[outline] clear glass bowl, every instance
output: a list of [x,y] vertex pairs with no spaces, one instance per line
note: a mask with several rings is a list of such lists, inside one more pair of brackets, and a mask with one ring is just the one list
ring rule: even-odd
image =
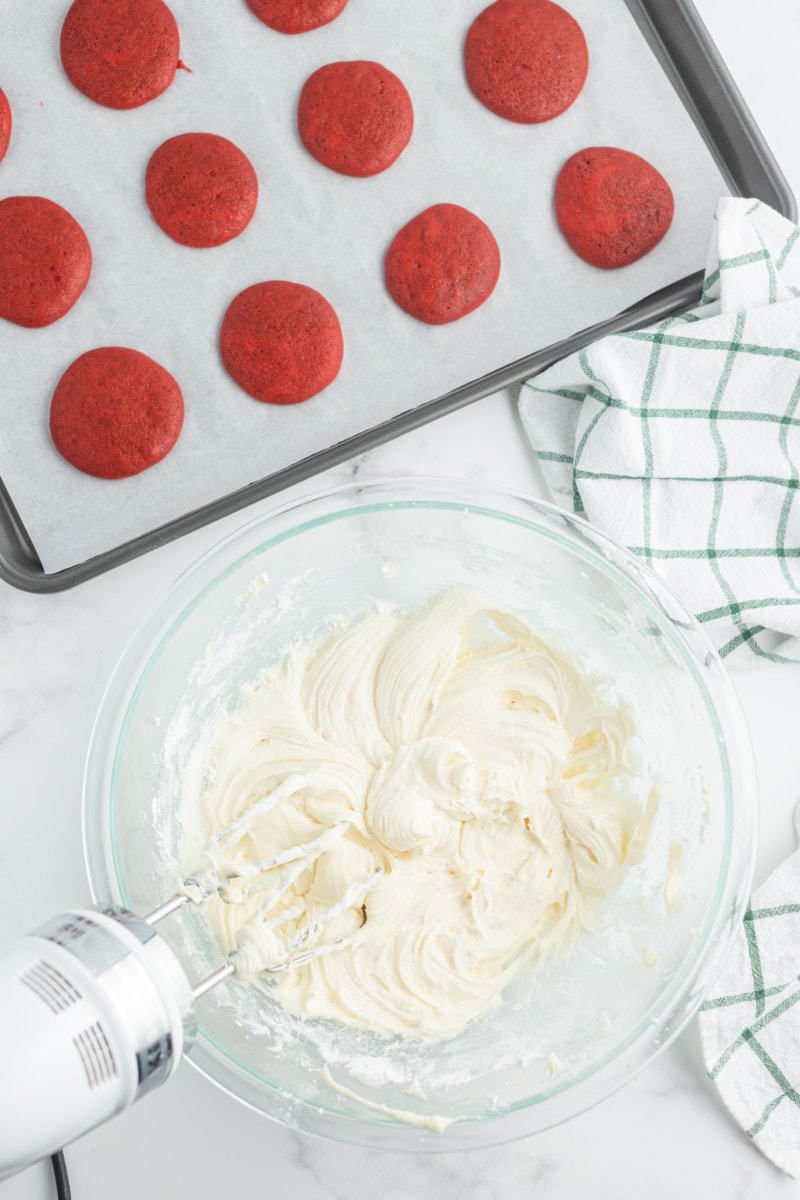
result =
[[[718,657],[685,609],[645,566],[586,524],[545,503],[467,482],[417,478],[352,485],[279,507],[222,542],[179,579],[136,631],[107,688],[92,735],[84,786],[84,843],[94,898],[145,913],[172,894],[177,878],[191,867],[192,838],[181,834],[176,814],[183,797],[200,787],[203,735],[222,711],[235,708],[240,692],[299,637],[321,633],[335,616],[361,613],[376,600],[411,610],[442,587],[459,584],[478,588],[528,619],[545,639],[568,650],[633,705],[661,799],[646,860],[632,868],[593,932],[563,965],[541,967],[497,1009],[453,1039],[428,1044],[383,1039],[320,1020],[305,1021],[281,1008],[266,990],[225,983],[199,1001],[199,1036],[190,1057],[197,1068],[238,1099],[291,1127],[366,1147],[430,1151],[486,1146],[540,1131],[583,1111],[619,1087],[670,1042],[692,1017],[729,947],[745,908],[755,848],[756,788],[752,752],[738,701]],[[220,952],[198,909],[189,908],[160,926],[192,977],[201,978],[220,964]],[[665,904],[668,867],[680,861],[679,905]],[[437,1115],[459,1118],[442,1134],[425,1127]],[[331,1088],[323,1071],[332,1079],[357,1099]]]

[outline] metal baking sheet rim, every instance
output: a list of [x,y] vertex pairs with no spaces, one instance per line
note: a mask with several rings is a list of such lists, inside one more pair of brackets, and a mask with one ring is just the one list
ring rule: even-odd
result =
[[[606,334],[646,324],[689,306],[699,298],[702,270],[642,300],[621,313],[564,340],[470,382],[273,475],[234,492],[98,556],[49,575],[43,571],[7,491],[0,479],[0,559],[0,579],[21,590],[45,594],[65,590],[130,560],[435,419],[533,375],[564,356]],[[690,0],[627,0],[629,7],[738,194],[757,196],[793,221],[797,216],[794,196]],[[736,172],[720,141],[739,154],[739,168]],[[725,103],[721,107],[711,101],[711,91]],[[741,151],[746,150],[749,163],[743,161]]]

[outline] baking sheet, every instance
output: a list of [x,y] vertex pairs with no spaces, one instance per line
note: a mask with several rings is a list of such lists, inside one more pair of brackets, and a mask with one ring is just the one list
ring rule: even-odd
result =
[[[82,223],[92,245],[95,266],[86,292],[66,318],[43,330],[25,330],[0,321],[3,411],[0,473],[47,573],[79,563],[618,312],[651,292],[703,267],[715,200],[728,190],[710,153],[621,0],[569,0],[568,7],[584,27],[592,58],[586,86],[571,110],[542,126],[519,126],[496,117],[475,100],[464,82],[461,54],[464,32],[485,1],[352,0],[338,20],[313,33],[287,39],[260,24],[242,0],[200,5],[172,0],[186,65],[164,96],[136,111],[117,112],[96,106],[71,87],[59,66],[58,37],[68,1],[32,6],[28,0],[5,0],[0,79],[15,112],[12,144],[0,168],[0,194],[44,194],[62,204]],[[129,345],[155,358],[177,378],[186,400],[185,430],[164,462],[127,481],[96,481],[72,469],[51,446],[47,427],[50,396],[61,374],[79,353],[101,344]],[[344,329],[345,359],[337,381],[315,399],[287,408],[262,405],[241,391],[222,369],[217,350],[219,323],[233,295],[254,282],[274,277],[315,286],[335,306]],[[671,232],[648,257],[618,272],[599,272],[573,256],[557,229],[552,212],[552,186],[563,160],[585,145],[621,145],[652,161],[670,181],[677,203]],[[401,76],[415,104],[415,133],[407,150],[389,171],[365,181],[338,176],[308,156],[297,139],[293,114],[302,83],[320,64],[342,58],[372,58]],[[396,230],[424,207],[443,200],[464,205],[488,222],[499,243],[504,263],[496,292],[480,310],[449,326],[427,327],[397,309],[382,287],[382,255]],[[167,137],[189,130],[206,130],[228,136],[250,156],[262,190],[257,214],[243,235],[222,247],[200,250],[177,246],[156,227],[143,200],[143,176],[150,154]]]

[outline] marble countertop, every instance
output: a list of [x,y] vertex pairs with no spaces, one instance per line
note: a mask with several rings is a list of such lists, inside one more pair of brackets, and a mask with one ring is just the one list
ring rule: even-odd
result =
[[[295,1200],[399,1200],[426,1195],[442,1200],[521,1200],[525,1197],[600,1200],[733,1198],[766,1200],[796,1194],[798,1186],[763,1159],[729,1118],[703,1071],[694,1023],[656,1063],[598,1108],[546,1134],[499,1149],[423,1158],[375,1154],[332,1145],[287,1131],[230,1100],[184,1064],[167,1087],[67,1151],[75,1200],[161,1196],[289,1195]],[[270,508],[268,501],[58,596],[31,596],[0,583],[0,774],[3,800],[0,839],[0,947],[64,907],[89,900],[81,843],[80,806],[83,763],[96,710],[115,661],[139,621],[173,579],[202,552],[246,519]],[[518,423],[512,394],[501,393],[457,412],[292,490],[300,494],[354,478],[427,473],[496,482],[536,495],[544,490]],[[796,194],[800,197],[800,148],[796,115],[800,110],[800,5],[797,0],[761,0],[756,8],[742,0],[694,0]],[[800,740],[796,735],[800,668],[764,667],[733,677],[748,719],[758,761],[762,809],[756,880],[761,881],[794,846],[792,812],[800,796]],[[40,1164],[0,1186],[1,1200],[43,1200],[54,1195],[49,1165]]]

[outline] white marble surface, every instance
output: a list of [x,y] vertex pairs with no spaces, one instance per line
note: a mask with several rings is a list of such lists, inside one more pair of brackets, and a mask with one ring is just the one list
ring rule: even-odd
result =
[[[507,1200],[571,1198],[597,1200],[736,1198],[766,1200],[796,1194],[799,1187],[765,1161],[729,1119],[704,1075],[693,1025],[654,1065],[599,1108],[554,1131],[501,1149],[431,1158],[403,1158],[344,1149],[290,1133],[228,1100],[184,1064],[170,1085],[110,1125],[84,1138],[68,1151],[75,1200],[133,1200],[143,1195],[192,1197],[287,1195],[296,1200],[396,1200],[427,1195],[442,1200]],[[183,567],[243,519],[240,515],[206,529],[79,588],[57,596],[30,596],[0,584],[0,779],[2,783],[2,830],[0,834],[0,945],[68,905],[88,900],[80,833],[81,775],[93,717],[114,662],[139,620]],[[800,148],[796,115],[800,110],[800,0],[695,0],[796,194],[800,194]],[[498,395],[437,422],[303,486],[302,491],[316,490],[320,483],[395,473],[437,473],[501,483],[538,494],[539,477],[518,428],[511,395]],[[736,676],[758,758],[763,812],[757,871],[760,881],[793,846],[791,811],[800,797],[800,740],[796,734],[800,669],[771,667]],[[43,1200],[54,1195],[49,1168],[41,1165],[0,1185],[1,1200]]]

